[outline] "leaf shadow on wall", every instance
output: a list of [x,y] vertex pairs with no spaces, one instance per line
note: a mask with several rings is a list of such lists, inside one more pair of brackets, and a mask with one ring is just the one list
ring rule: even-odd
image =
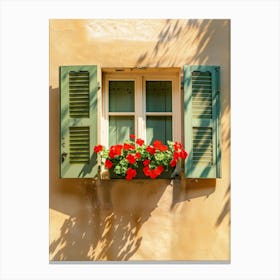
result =
[[128,185],[125,180],[120,180],[118,185],[112,186],[111,181],[93,184],[84,194],[88,201],[87,207],[80,207],[78,211],[65,220],[60,229],[60,234],[58,238],[52,241],[49,248],[52,261],[100,261],[104,260],[115,261],[124,261],[128,260],[133,256],[140,246],[143,237],[139,233],[142,226],[150,217],[152,212],[157,206],[160,198],[165,189],[166,184],[162,184],[155,186],[148,186],[136,180],[133,185]]
[[172,203],[170,207],[171,210],[177,205],[175,204],[185,201],[191,202],[192,199],[197,199],[195,198],[203,197],[208,198],[211,194],[215,192],[216,184],[216,179],[205,179],[201,180],[191,179],[186,179],[182,182],[179,180],[174,180],[173,182],[173,186]]
[[[153,210],[157,208],[158,202],[166,188],[167,183],[150,186],[137,181],[133,182],[134,186],[129,185],[126,180],[120,180],[118,186],[113,188],[111,180],[101,184],[91,179],[63,179],[59,178],[59,128],[59,89],[50,87],[49,92],[49,195],[50,221],[50,239],[49,252],[51,261],[77,261],[110,260],[115,261],[128,260],[132,257],[139,247],[143,237],[139,235],[139,231],[143,225],[149,218]],[[63,220],[62,226],[60,221]],[[52,233],[56,230],[56,234]]]
[[[135,67],[183,67],[183,65],[221,65],[221,83],[227,84],[230,89],[230,20],[224,19],[209,19],[205,20],[191,19],[187,20],[175,19],[166,19],[165,25],[159,33],[157,40],[153,47],[145,51],[137,58]],[[215,191],[217,180],[213,179],[206,179],[198,180],[187,179],[185,191],[180,188],[173,188],[173,200],[171,209],[179,202],[202,196],[207,197]],[[222,114],[222,155],[228,152],[230,155],[230,92],[222,92],[221,104]],[[221,225],[223,221],[230,212],[230,184],[225,191],[221,206],[221,211],[217,218],[215,226],[217,227]],[[229,69],[228,75],[223,74],[225,67]],[[222,165],[230,167],[230,162],[226,162]],[[207,177],[207,172],[205,169],[202,174]],[[227,34],[229,37],[227,38],[220,34]],[[183,73],[181,70],[181,80],[183,81]],[[181,95],[184,95],[183,89],[181,86]],[[191,154],[193,151],[187,151]],[[184,111],[182,105],[182,113]],[[182,132],[184,130],[182,125]]]
[[[215,226],[216,224],[216,227],[220,226],[223,221],[226,217],[226,216],[230,214],[230,205],[231,207],[230,198],[230,188],[231,186],[230,183],[224,195],[224,199],[226,199],[226,201],[223,206],[223,208],[219,216],[218,216]],[[228,225],[230,226],[231,221],[229,216]]]

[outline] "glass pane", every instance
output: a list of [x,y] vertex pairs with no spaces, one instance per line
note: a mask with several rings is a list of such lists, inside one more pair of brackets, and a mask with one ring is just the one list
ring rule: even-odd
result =
[[146,127],[147,143],[150,144],[155,140],[160,140],[164,143],[167,144],[167,140],[172,140],[172,117],[170,116],[147,116],[146,123]]
[[172,82],[170,81],[146,81],[146,112],[172,112]]
[[129,138],[130,134],[134,134],[134,117],[132,116],[110,116],[109,119],[109,145],[122,144],[125,140],[129,140]]
[[109,112],[134,112],[134,81],[109,81]]

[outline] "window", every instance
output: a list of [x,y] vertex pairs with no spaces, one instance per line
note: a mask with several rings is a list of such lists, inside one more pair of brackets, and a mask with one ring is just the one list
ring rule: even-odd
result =
[[136,134],[137,137],[143,139],[150,144],[156,139],[160,140],[166,144],[168,140],[181,141],[181,110],[179,76],[179,70],[166,74],[145,72],[136,74],[121,73],[104,73],[103,78],[103,82],[102,105],[103,105],[101,126],[102,130],[101,141],[105,146],[109,146],[123,142],[128,139],[130,134]]
[[[180,68],[164,69],[160,68],[146,69],[103,69],[102,76],[100,70],[95,64],[86,66],[60,66],[60,177],[65,178],[73,178],[94,177],[97,172],[96,154],[91,150],[96,144],[100,143],[106,146],[121,143],[127,139],[131,133],[151,144],[156,139],[166,142],[167,140],[184,141],[185,147],[189,154],[185,163],[185,175],[189,178],[221,178],[221,149],[220,66],[183,66],[183,94],[180,89]],[[181,117],[181,109],[183,109],[183,114]]]

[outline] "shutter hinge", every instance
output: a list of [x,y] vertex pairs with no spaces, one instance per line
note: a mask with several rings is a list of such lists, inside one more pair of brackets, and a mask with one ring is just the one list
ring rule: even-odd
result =
[[61,162],[63,163],[67,155],[66,151],[65,153],[64,151],[61,155]]

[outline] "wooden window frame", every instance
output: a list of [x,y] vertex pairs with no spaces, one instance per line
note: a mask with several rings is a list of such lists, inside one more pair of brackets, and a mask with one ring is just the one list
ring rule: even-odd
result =
[[[167,67],[165,70],[153,68],[152,70],[146,69],[142,71],[137,71],[137,73],[123,71],[124,73],[110,71],[110,72],[102,71],[102,86],[103,90],[101,96],[101,110],[100,123],[101,129],[100,142],[107,147],[109,147],[109,116],[123,116],[127,115],[131,116],[134,115],[134,130],[137,137],[146,140],[146,116],[172,116],[172,133],[173,141],[182,141],[182,136],[181,125],[182,121],[181,116],[182,99],[181,95],[180,70],[178,69],[171,71]],[[172,81],[172,112],[146,112],[146,102],[145,89],[146,81]],[[135,81],[135,86],[134,105],[135,103],[134,113],[109,112],[109,81],[127,81]]]

